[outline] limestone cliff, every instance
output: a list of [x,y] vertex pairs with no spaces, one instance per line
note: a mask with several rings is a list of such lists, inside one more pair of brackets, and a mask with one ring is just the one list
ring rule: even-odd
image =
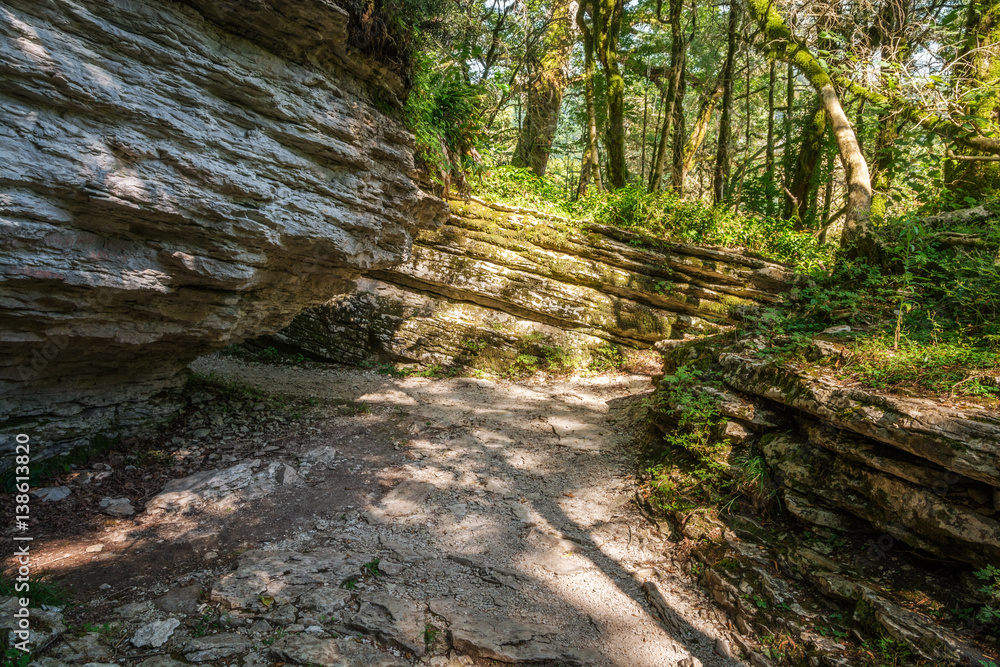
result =
[[731,325],[742,309],[779,299],[790,277],[784,267],[736,253],[666,242],[598,224],[575,222],[550,215],[475,200],[451,203],[452,214],[441,228],[418,234],[409,260],[395,268],[370,271],[354,292],[302,313],[288,328],[265,341],[323,359],[348,362],[376,360],[393,362],[507,368],[521,355],[548,356],[585,361],[594,350],[612,343],[645,348],[665,339],[698,336]]
[[31,433],[37,446],[52,443],[47,453],[173,408],[169,389],[189,360],[240,339],[280,329],[303,309],[350,289],[359,272],[388,267],[402,260],[417,229],[433,226],[444,217],[444,203],[420,191],[413,181],[412,137],[399,122],[379,110],[402,93],[397,75],[352,51],[347,44],[348,13],[329,0],[263,0],[256,2],[81,0],[11,0],[0,7],[0,226],[0,314],[0,431]]

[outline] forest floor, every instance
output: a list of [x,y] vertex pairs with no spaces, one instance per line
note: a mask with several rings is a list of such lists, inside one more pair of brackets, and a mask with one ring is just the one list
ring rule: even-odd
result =
[[487,665],[494,661],[648,667],[741,664],[723,617],[684,571],[686,544],[664,538],[635,508],[635,478],[648,428],[642,400],[652,392],[651,374],[605,373],[582,377],[514,382],[466,378],[395,378],[360,369],[314,364],[263,364],[216,356],[195,361],[196,380],[188,388],[193,407],[172,424],[116,447],[49,483],[71,491],[63,500],[40,503],[33,556],[76,603],[50,615],[50,631],[37,628],[46,667],[91,663],[175,667],[192,661],[204,664]]

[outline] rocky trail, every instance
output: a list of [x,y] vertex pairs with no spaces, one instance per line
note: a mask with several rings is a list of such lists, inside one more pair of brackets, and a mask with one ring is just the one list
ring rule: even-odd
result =
[[[519,663],[643,666],[737,664],[722,618],[682,570],[683,544],[670,541],[644,520],[634,503],[638,445],[646,428],[641,400],[653,390],[649,375],[605,374],[539,382],[499,382],[469,378],[396,378],[339,366],[260,364],[219,356],[200,359],[191,368],[213,381],[190,395],[197,407],[170,426],[130,445],[132,450],[157,452],[145,467],[114,458],[62,476],[63,500],[35,501],[44,518],[38,533],[68,512],[76,529],[39,536],[34,557],[70,589],[78,605],[37,618],[38,646],[53,640],[37,662],[46,667],[90,663],[174,667],[181,664],[452,665]],[[237,386],[250,399],[242,410],[222,399]],[[273,410],[263,395],[284,395],[282,406]]]

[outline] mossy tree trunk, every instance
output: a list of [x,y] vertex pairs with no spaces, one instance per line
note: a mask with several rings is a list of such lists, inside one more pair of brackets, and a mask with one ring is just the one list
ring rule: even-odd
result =
[[696,155],[707,135],[713,112],[724,92],[724,87],[721,77],[710,91],[703,96],[691,133],[684,147],[682,181],[693,166]]
[[677,82],[676,98],[674,103],[673,140],[671,175],[671,188],[679,194],[683,194],[684,188],[684,148],[686,136],[686,130],[684,106],[684,99],[686,95],[686,47],[682,56],[680,73]]
[[625,95],[625,86],[619,63],[619,44],[624,8],[624,0],[589,0],[593,19],[592,29],[595,34],[595,51],[605,73],[608,118],[606,140],[608,179],[611,187],[618,188],[624,187],[627,181],[625,157],[624,109]]
[[552,5],[547,27],[535,73],[527,87],[527,97],[525,109],[525,119],[520,132],[513,160],[514,166],[530,168],[537,176],[544,176],[555,136],[564,91],[568,85],[570,58],[575,40],[574,21],[570,14],[572,0],[556,0]]
[[739,16],[736,6],[731,4],[729,12],[727,38],[727,51],[722,74],[724,88],[717,144],[717,150],[713,181],[713,191],[715,204],[723,202],[728,195],[726,189],[731,173],[731,159],[730,150],[732,126],[733,90],[733,76],[735,63],[739,21]]
[[792,180],[786,192],[785,203],[785,218],[794,220],[796,231],[805,229],[806,214],[809,205],[811,188],[816,170],[822,156],[823,142],[826,130],[826,113],[818,99],[816,104],[802,129],[800,145]]
[[669,0],[668,10],[671,33],[671,48],[668,83],[665,99],[665,110],[654,167],[650,175],[649,190],[655,192],[661,188],[666,167],[668,146],[670,146],[671,129],[677,117],[678,97],[686,56],[686,46],[681,27],[683,0]]
[[846,176],[848,193],[848,203],[841,243],[846,255],[850,257],[864,257],[878,264],[883,260],[882,248],[870,221],[871,195],[871,182],[868,166],[853,129],[843,109],[830,77],[805,44],[795,37],[770,0],[747,0],[747,10],[759,25],[764,41],[773,57],[794,64],[817,91],[833,131]]
[[[884,0],[880,10],[876,13],[870,32],[872,43],[872,54],[880,53],[883,72],[882,77],[883,85],[889,87],[897,85],[895,68],[908,63],[912,51],[908,38],[909,31],[908,18],[912,10],[913,0]],[[871,149],[872,183],[873,194],[872,205],[872,215],[879,220],[885,216],[892,184],[896,153],[895,146],[903,123],[896,109],[882,109],[879,115],[877,128]]]
[[584,87],[587,122],[586,134],[587,142],[582,161],[580,182],[578,188],[578,197],[585,196],[591,181],[597,190],[603,189],[600,169],[598,147],[598,133],[594,79],[596,71],[595,53],[595,32],[586,19],[586,13],[591,10],[589,0],[580,0],[576,17],[578,29],[581,33],[584,50]]
[[775,187],[775,88],[777,81],[776,62],[772,61],[769,68],[768,105],[767,127],[765,161],[765,172],[766,214],[773,215],[773,203]]
[[795,67],[788,62],[786,74],[786,101],[783,122],[784,148],[782,157],[783,163],[783,175],[782,184],[784,189],[790,187],[793,174],[793,162],[791,149],[793,132],[793,120],[792,115],[794,110],[795,92]]
[[[973,119],[978,131],[987,134],[995,132],[1000,125],[1000,37],[1000,0],[971,0],[968,5],[963,40],[955,73],[955,87],[966,100],[965,114]],[[1000,162],[974,160],[950,160],[946,162],[945,180],[957,195],[981,199],[995,193],[1000,187]],[[961,152],[966,157],[978,157],[984,154],[982,150],[967,149]]]

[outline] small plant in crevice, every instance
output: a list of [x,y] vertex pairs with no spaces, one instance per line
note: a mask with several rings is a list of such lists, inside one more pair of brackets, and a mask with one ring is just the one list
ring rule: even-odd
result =
[[206,613],[200,616],[195,623],[191,634],[195,637],[202,637],[211,634],[220,627],[218,618],[212,614]]
[[365,563],[362,567],[366,574],[374,577],[378,577],[384,574],[379,568],[380,558],[376,558],[371,561],[367,563]]
[[7,667],[26,667],[32,662],[33,658],[32,654],[13,647],[7,647],[4,652],[4,660],[3,664]]
[[431,624],[426,624],[423,634],[423,640],[426,649],[430,649],[441,632],[441,630]]
[[973,573],[975,577],[985,584],[978,590],[986,597],[987,601],[980,609],[976,617],[981,623],[994,624],[1000,623],[1000,567],[989,565]]
[[[29,575],[27,583],[28,584],[30,607],[51,606],[60,607],[70,603],[69,594],[58,584],[49,580],[49,575],[42,573]],[[0,597],[14,596],[23,597],[25,592],[17,590],[17,583],[13,571],[0,574]]]

